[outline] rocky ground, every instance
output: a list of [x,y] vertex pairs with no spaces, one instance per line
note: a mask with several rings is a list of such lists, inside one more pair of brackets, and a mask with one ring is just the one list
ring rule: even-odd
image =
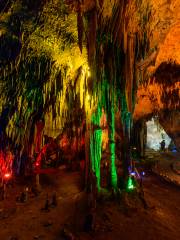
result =
[[[84,218],[87,212],[87,195],[82,191],[80,174],[76,172],[69,172],[62,170],[49,175],[41,176],[42,190],[41,194],[36,197],[30,197],[26,203],[17,203],[15,200],[17,195],[25,185],[19,184],[12,188],[8,188],[8,193],[7,200],[0,202],[0,239],[5,240],[31,240],[35,239],[44,240],[51,240],[72,239],[62,237],[62,230],[67,229],[76,239],[85,240],[83,239],[108,240],[121,239],[126,240],[133,239],[144,240],[176,240],[180,239],[180,208],[179,204],[180,200],[180,189],[163,181],[155,175],[146,175],[143,181],[145,198],[148,204],[148,209],[134,205],[128,208],[124,208],[116,201],[108,200],[104,201],[101,199],[98,203],[98,209],[95,218],[95,222],[94,231],[88,233],[83,231],[83,227]],[[51,201],[51,195],[56,190],[58,203],[57,207],[51,208],[47,211],[41,210],[44,206],[47,195]]]

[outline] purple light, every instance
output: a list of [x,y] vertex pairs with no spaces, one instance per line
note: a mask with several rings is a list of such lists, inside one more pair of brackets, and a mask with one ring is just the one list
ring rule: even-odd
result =
[[131,175],[134,176],[137,174],[135,172],[131,172]]

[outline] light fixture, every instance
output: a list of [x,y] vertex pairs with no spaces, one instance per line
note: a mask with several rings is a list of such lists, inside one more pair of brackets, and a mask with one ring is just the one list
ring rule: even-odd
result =
[[6,173],[5,175],[4,173],[4,178],[8,179],[12,176],[11,175],[10,173]]
[[131,177],[129,177],[127,183],[127,189],[130,190],[134,189],[134,187],[133,182]]

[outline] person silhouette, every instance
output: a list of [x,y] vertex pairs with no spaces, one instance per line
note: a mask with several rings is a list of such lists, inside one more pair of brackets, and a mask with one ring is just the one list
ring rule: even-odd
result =
[[160,143],[161,147],[161,151],[165,151],[165,140],[163,139]]

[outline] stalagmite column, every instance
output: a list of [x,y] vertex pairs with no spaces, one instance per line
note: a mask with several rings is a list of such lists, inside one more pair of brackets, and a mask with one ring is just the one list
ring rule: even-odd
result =
[[109,147],[110,145],[111,162],[111,184],[113,188],[117,188],[117,175],[115,162],[116,158],[115,153],[115,144],[116,146],[115,141],[115,118],[114,107],[112,103],[110,115],[109,121],[110,119],[110,127],[109,138],[110,142]]
[[100,175],[101,159],[101,155],[102,137],[102,131],[100,127],[99,129],[95,129],[91,134],[90,141],[91,159],[92,163],[92,169],[95,173],[97,180],[97,186],[99,191],[100,189]]
[[92,168],[93,172],[94,172],[97,179],[97,187],[99,191],[100,189],[100,178],[101,156],[102,138],[102,130],[100,126],[100,119],[102,114],[102,110],[99,104],[97,110],[93,115],[92,118],[91,130],[90,139],[90,152]]

